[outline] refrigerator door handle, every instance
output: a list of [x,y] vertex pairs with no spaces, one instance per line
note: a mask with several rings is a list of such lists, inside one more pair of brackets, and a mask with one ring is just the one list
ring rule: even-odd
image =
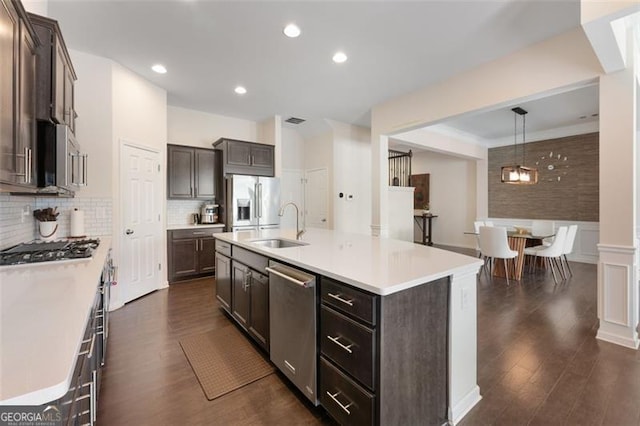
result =
[[257,193],[258,197],[257,200],[257,204],[258,218],[262,218],[262,206],[263,202],[262,195],[262,184],[258,182],[257,187]]

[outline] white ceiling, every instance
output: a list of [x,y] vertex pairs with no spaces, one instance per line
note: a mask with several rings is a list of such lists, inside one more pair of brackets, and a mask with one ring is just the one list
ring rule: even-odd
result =
[[[218,114],[260,121],[275,115],[300,117],[313,120],[326,118],[369,127],[371,107],[395,96],[409,92],[560,33],[579,26],[579,0],[542,1],[538,0],[403,1],[205,1],[185,0],[163,1],[88,1],[48,0],[48,14],[59,21],[68,47],[110,58],[167,90],[169,104]],[[585,105],[586,92],[556,104],[540,101],[540,114],[533,106],[528,118],[532,126],[560,116],[565,122],[594,109]],[[495,137],[504,133],[503,125],[514,131],[509,110],[456,120],[452,125],[484,137]],[[289,22],[298,23],[303,33],[298,39],[285,38],[281,29]],[[343,50],[350,58],[345,64],[333,64],[331,58],[336,50]],[[149,66],[158,62],[165,64],[169,72],[163,76],[153,73]],[[237,96],[232,89],[240,83],[249,90],[245,96]]]

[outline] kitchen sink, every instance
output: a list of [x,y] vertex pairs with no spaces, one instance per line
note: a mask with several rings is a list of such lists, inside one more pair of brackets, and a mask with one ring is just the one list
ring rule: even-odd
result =
[[308,245],[309,243],[298,241],[275,238],[273,239],[269,239],[257,240],[249,241],[253,244],[265,247],[272,248],[285,248],[303,246]]

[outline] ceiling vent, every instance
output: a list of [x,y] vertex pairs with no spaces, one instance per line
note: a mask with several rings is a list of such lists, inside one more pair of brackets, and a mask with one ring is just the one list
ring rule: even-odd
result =
[[291,117],[287,119],[286,118],[285,122],[297,125],[302,123],[306,121],[307,120],[295,117]]

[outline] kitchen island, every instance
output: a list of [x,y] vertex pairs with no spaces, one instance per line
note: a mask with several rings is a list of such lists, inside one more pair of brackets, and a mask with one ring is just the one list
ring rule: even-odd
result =
[[[274,248],[260,244],[259,240],[278,239],[295,242],[295,230],[265,230],[215,234],[215,239],[225,246],[236,247],[320,275],[323,309],[325,310],[325,286],[341,286],[345,289],[369,297],[373,300],[373,317],[359,324],[357,315],[349,316],[347,311],[339,309],[335,316],[359,326],[369,324],[375,341],[374,363],[379,365],[369,388],[363,387],[363,393],[374,401],[373,424],[384,424],[389,421],[416,422],[420,411],[413,409],[425,403],[431,394],[423,389],[422,383],[430,379],[431,362],[435,360],[440,372],[445,374],[445,379],[441,386],[447,407],[443,415],[455,424],[481,399],[477,382],[476,275],[483,262],[478,259],[430,247],[402,241],[319,229],[310,229],[302,237],[299,245],[282,248]],[[445,316],[444,348],[439,359],[428,358],[428,354],[432,352],[429,328],[434,319],[432,312],[438,311]],[[359,405],[338,393],[332,393],[332,398],[343,412],[348,414]],[[358,379],[358,373],[352,375],[338,363],[341,368],[334,368],[336,374],[347,379]],[[325,353],[321,348],[320,365],[320,376],[324,375]],[[436,287],[447,289],[443,299],[442,293],[431,293]],[[367,384],[368,379],[352,381],[357,385]],[[408,401],[397,399],[398,395],[412,399]],[[333,311],[333,305],[327,304],[327,311]]]

